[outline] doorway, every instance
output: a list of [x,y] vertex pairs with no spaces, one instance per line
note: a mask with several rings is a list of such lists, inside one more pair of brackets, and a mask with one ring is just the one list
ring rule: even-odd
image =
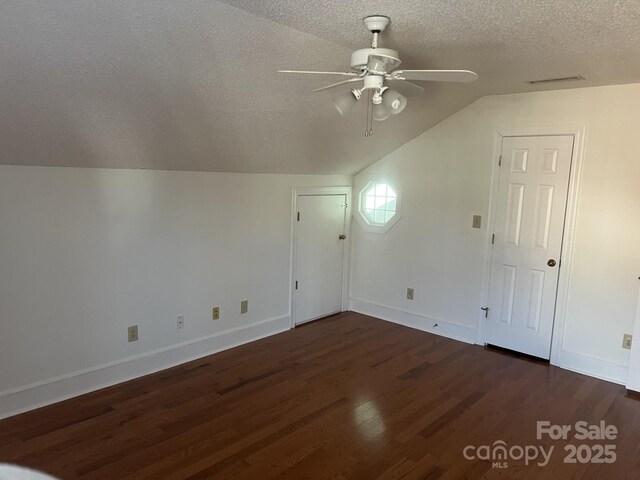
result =
[[349,240],[348,242],[350,189],[340,188],[323,188],[294,192],[294,216],[292,308],[293,326],[298,325],[343,311],[348,297],[347,290]]
[[492,248],[487,317],[485,323],[485,343],[546,359],[550,358],[562,248],[574,139],[573,135],[537,136],[506,137],[502,139],[496,213],[492,237]]

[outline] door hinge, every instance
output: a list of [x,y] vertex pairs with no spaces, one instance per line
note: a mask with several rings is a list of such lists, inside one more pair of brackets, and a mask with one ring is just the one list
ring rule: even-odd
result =
[[501,166],[502,162],[502,155],[500,155],[499,158],[499,166]]
[[488,318],[489,307],[481,307],[481,310],[483,310],[485,315],[485,318]]
[[295,281],[295,288],[297,291],[298,287],[298,281]]
[[491,244],[494,245],[495,243],[495,234],[492,234]]
[[300,221],[300,212],[297,212],[297,221]]

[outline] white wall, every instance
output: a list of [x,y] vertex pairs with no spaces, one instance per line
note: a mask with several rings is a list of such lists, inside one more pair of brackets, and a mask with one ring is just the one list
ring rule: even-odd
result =
[[[0,416],[141,374],[289,328],[291,199],[293,186],[350,185],[351,176],[304,176],[0,166],[0,321]],[[139,324],[139,342],[127,343],[127,325]],[[249,299],[249,314],[239,316],[240,300]],[[176,315],[185,314],[185,329],[176,330]],[[211,307],[220,306],[221,320],[211,320]]]
[[[357,195],[371,173],[389,174],[403,192],[402,219],[386,234],[366,233],[354,222],[352,269],[352,308],[469,341],[476,340],[482,302],[485,254],[489,233],[486,229],[489,206],[496,130],[503,127],[539,127],[545,125],[588,123],[586,142],[563,344],[561,348],[560,365],[624,384],[630,351],[621,349],[623,333],[632,333],[640,270],[640,136],[638,132],[640,105],[640,84],[484,97],[395,151],[356,176],[354,190]],[[473,214],[483,215],[483,230],[471,229]],[[406,287],[415,287],[415,301],[405,300]]]

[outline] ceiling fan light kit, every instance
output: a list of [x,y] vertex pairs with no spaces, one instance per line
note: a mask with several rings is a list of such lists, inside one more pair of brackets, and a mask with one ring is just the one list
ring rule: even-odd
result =
[[407,98],[396,91],[389,89],[384,91],[382,95],[383,104],[388,108],[390,113],[394,115],[401,113],[405,109],[407,105]]
[[334,101],[334,105],[340,115],[347,115],[353,108],[361,96],[361,91],[354,89],[343,93],[336,97]]
[[398,52],[387,48],[378,48],[379,38],[391,21],[388,17],[376,15],[364,18],[364,24],[373,36],[370,48],[359,49],[352,53],[350,62],[353,72],[327,72],[283,70],[278,71],[284,73],[345,76],[349,78],[312,91],[317,92],[356,82],[362,82],[362,86],[341,94],[334,99],[334,104],[340,115],[348,115],[366,91],[367,105],[367,121],[364,136],[371,136],[373,132],[372,120],[382,121],[393,115],[401,113],[407,106],[407,96],[417,96],[425,90],[421,87],[408,81],[429,81],[466,82],[475,81],[478,77],[476,73],[466,70],[397,70],[401,63]]
[[374,103],[373,110],[373,119],[377,121],[382,121],[387,119],[390,115],[390,113],[388,109],[382,104],[375,105]]

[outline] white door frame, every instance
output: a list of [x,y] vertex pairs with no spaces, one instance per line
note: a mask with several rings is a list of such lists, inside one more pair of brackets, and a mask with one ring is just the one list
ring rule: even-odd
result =
[[341,311],[345,311],[348,309],[349,295],[349,261],[351,228],[352,186],[339,186],[337,187],[293,187],[292,192],[291,229],[290,286],[289,299],[290,297],[290,308],[291,328],[295,328],[296,324],[295,311],[295,285],[297,270],[297,223],[298,201],[300,196],[346,195],[345,222],[344,233],[346,236],[343,252],[342,290]]
[[628,377],[626,383],[626,387],[628,390],[632,390],[636,392],[640,392],[640,289],[639,291],[633,333],[633,338],[636,338],[636,343],[632,343],[628,373]]
[[[562,247],[560,257],[561,261],[558,282],[555,313],[551,345],[550,363],[554,365],[560,365],[563,345],[566,313],[567,313],[569,285],[573,258],[573,253],[579,196],[583,168],[587,131],[587,123],[572,123],[564,124],[533,126],[516,126],[497,128],[494,134],[493,165],[490,193],[490,200],[485,245],[485,259],[483,271],[482,302],[485,307],[489,302],[489,286],[493,251],[491,241],[491,237],[494,232],[500,169],[498,164],[502,149],[502,142],[504,137],[572,135],[574,140],[569,181]],[[485,329],[486,321],[483,313],[479,313],[480,318],[477,344],[485,345]]]

